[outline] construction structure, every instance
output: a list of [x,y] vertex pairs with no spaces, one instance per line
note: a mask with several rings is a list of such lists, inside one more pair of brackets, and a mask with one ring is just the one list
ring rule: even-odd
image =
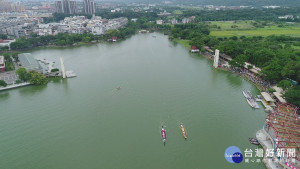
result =
[[300,115],[298,107],[287,103],[280,103],[277,107],[274,113],[267,115],[264,128],[264,132],[267,136],[268,140],[273,144],[274,155],[277,159],[279,164],[284,168],[299,169],[300,167]]
[[96,5],[94,1],[95,0],[83,0],[83,13],[88,14],[95,14],[96,10]]
[[61,70],[62,78],[66,79],[64,78],[66,78],[66,73],[64,65],[64,61],[62,57],[60,57],[61,66]]
[[219,50],[217,49],[215,50],[214,61],[213,65],[216,69],[218,67],[219,61]]
[[56,0],[54,4],[55,6],[55,12],[58,13],[73,14],[78,13],[77,1],[71,0],[57,0],[57,2]]

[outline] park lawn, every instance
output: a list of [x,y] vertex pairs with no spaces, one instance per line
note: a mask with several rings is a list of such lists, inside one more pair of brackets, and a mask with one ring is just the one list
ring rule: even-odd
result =
[[211,31],[210,34],[212,36],[220,37],[243,36],[261,36],[280,35],[285,35],[295,37],[300,37],[300,27],[291,27],[293,26],[285,28],[271,27],[262,28],[251,30],[233,30],[215,31]]
[[191,46],[189,44],[190,40],[189,40],[175,39],[174,41],[179,43],[183,45],[185,47],[189,49],[190,49]]
[[[240,29],[238,30],[243,29],[255,29],[255,27],[251,24],[256,21],[248,20],[246,21],[212,21],[206,22],[209,26],[216,25],[218,27],[220,27],[220,30],[235,30]],[[213,29],[218,30],[218,29],[213,28]],[[234,26],[233,28],[231,27]]]
[[300,50],[300,46],[296,46],[292,45],[292,48]]

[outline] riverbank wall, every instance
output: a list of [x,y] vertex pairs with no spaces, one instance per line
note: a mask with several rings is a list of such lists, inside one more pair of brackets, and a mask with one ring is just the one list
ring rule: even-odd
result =
[[8,90],[21,87],[31,85],[29,82],[26,82],[22,83],[16,84],[5,86],[7,87],[0,87],[0,91]]

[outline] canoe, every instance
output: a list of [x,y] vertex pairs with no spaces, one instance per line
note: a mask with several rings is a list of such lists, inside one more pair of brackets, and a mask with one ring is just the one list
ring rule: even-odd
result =
[[256,141],[257,142],[259,140],[252,138],[247,139],[250,141]]
[[182,123],[180,126],[180,128],[181,132],[184,138],[187,139],[187,134],[186,130],[183,125]]
[[261,144],[258,142],[249,142],[252,144],[257,145]]
[[166,131],[162,125],[161,134],[161,136],[164,143],[166,142]]

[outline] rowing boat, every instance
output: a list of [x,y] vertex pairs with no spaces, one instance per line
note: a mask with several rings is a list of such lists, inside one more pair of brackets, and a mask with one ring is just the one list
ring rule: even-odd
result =
[[164,143],[166,142],[166,131],[162,125],[161,134],[161,136]]
[[184,138],[187,139],[187,134],[186,130],[183,125],[182,123],[180,126],[180,128],[181,132]]

